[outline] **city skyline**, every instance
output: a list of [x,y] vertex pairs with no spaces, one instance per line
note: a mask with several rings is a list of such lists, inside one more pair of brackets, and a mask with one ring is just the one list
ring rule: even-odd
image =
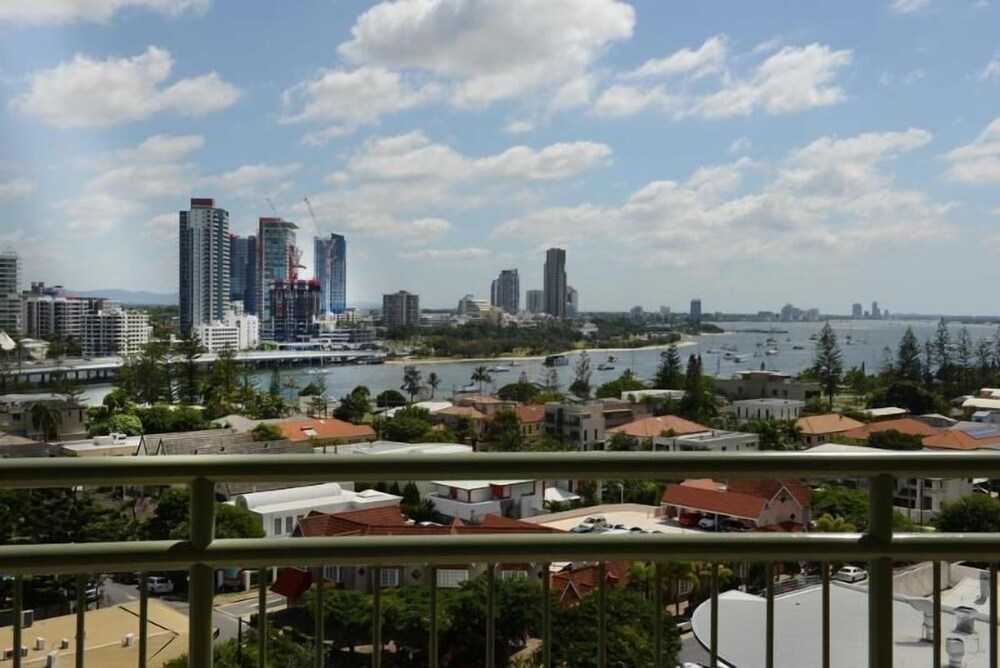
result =
[[[352,237],[351,302],[375,302],[402,284],[421,294],[426,307],[447,307],[467,291],[483,297],[502,268],[518,267],[525,287],[542,285],[540,256],[548,246],[564,247],[574,259],[573,283],[585,296],[585,310],[622,310],[636,303],[682,310],[694,292],[719,311],[755,311],[791,301],[842,314],[863,295],[877,294],[897,312],[977,313],[998,311],[964,288],[970,277],[989,274],[1000,252],[996,105],[1000,68],[993,32],[1000,6],[975,0],[875,1],[847,9],[833,3],[740,3],[723,14],[689,3],[556,0],[510,13],[532,21],[515,21],[488,3],[464,3],[459,23],[448,23],[442,3],[430,2],[418,21],[414,2],[304,5],[281,22],[271,23],[271,4],[98,2],[86,5],[35,3],[0,8],[0,102],[0,199],[5,209],[0,245],[23,256],[25,283],[41,280],[79,290],[135,288],[164,293],[177,286],[176,212],[192,197],[214,197],[230,214],[231,232],[248,237],[264,214],[308,223],[307,195],[321,227]],[[268,30],[268,54],[246,50],[244,34]],[[303,243],[305,275],[313,275],[313,244]]]

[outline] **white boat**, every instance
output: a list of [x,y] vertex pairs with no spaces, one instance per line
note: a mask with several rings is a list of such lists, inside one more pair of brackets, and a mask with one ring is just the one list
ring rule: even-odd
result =
[[614,370],[615,368],[614,364],[604,363],[600,363],[596,368],[600,371],[605,371]]
[[488,368],[487,371],[490,373],[501,373],[510,372],[510,367],[503,365],[496,365]]
[[774,348],[770,348],[765,351],[766,356],[775,356],[779,354],[779,350]]
[[730,358],[728,358],[732,361],[736,363],[741,363],[745,361],[746,361],[747,357],[746,355],[741,355],[735,354]]
[[720,349],[716,348],[711,348],[706,351],[706,354],[710,354],[717,355],[721,353]]

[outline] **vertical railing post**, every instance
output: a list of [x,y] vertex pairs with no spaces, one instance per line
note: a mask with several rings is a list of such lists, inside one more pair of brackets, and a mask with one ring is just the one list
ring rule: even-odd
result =
[[597,664],[599,668],[606,668],[607,664],[607,596],[606,583],[607,579],[606,564],[602,560],[598,567],[598,577],[599,581],[598,588],[599,598],[598,621],[598,660]]
[[830,593],[830,562],[822,562],[821,566],[822,570],[822,640],[821,644],[822,648],[822,668],[830,668],[831,664],[831,634],[830,630],[831,618]]
[[270,569],[266,568],[262,568],[258,570],[258,618],[257,622],[258,644],[258,668],[267,668],[268,623],[267,616],[267,598],[268,584]]
[[381,576],[382,570],[380,566],[373,569],[373,579],[375,582],[375,586],[373,594],[372,623],[372,668],[381,668],[383,643],[382,640],[381,582],[382,580]]
[[147,664],[148,648],[148,626],[147,622],[148,618],[148,572],[144,572],[140,573],[139,582],[139,647],[138,668],[145,668]]
[[774,632],[775,628],[774,611],[774,562],[768,562],[766,571],[767,575],[766,596],[766,633],[765,656],[765,664],[766,668],[774,668],[774,642],[775,636]]
[[719,588],[719,566],[718,562],[713,562],[711,566],[710,598],[711,602],[710,655],[710,668],[718,668],[718,657],[719,621],[720,617],[719,612],[718,592]]
[[87,604],[86,599],[86,578],[85,574],[77,574],[76,579],[76,627],[75,650],[75,668],[84,668],[85,650],[85,616]]
[[941,636],[942,631],[941,624],[941,562],[935,558],[933,565],[933,577],[934,583],[932,592],[934,622],[933,620],[933,646],[934,656],[932,664],[932,668],[941,668],[942,641]]
[[314,569],[314,579],[316,587],[316,613],[314,619],[314,664],[315,668],[323,668],[325,664],[325,603],[324,599],[325,591],[325,579],[323,571],[324,567],[320,566]]
[[998,569],[996,562],[991,562],[989,568],[989,622],[990,634],[989,632],[990,643],[989,664],[990,668],[998,668],[998,653],[1000,653],[1000,647],[998,647],[998,603],[996,595],[997,591]]
[[486,638],[486,668],[494,668],[495,664],[496,648],[496,565],[492,563],[487,565],[487,581]]
[[654,565],[654,580],[655,584],[654,595],[654,665],[657,668],[661,668],[663,664],[663,610],[664,606],[663,595],[663,564],[657,561]]
[[437,573],[438,569],[436,565],[429,568],[430,574],[430,612],[429,635],[429,644],[428,648],[430,668],[438,668],[439,663],[438,648],[438,596]]
[[[211,566],[201,563],[193,563],[189,570],[189,607],[190,665],[194,668],[211,668],[213,664],[213,649],[214,633],[213,622],[214,582],[214,571]],[[205,478],[196,478],[191,482],[189,514],[190,542],[195,551],[201,551],[207,549],[214,538],[215,524],[215,486],[213,481]]]
[[542,574],[542,595],[543,599],[542,604],[542,648],[543,664],[544,668],[551,668],[552,656],[551,602],[551,566],[548,562],[541,564]]
[[[892,560],[888,555],[871,560],[869,567],[869,599],[868,622],[869,668],[893,668],[893,605]],[[869,516],[868,539],[888,551],[892,538],[894,479],[891,475],[881,474],[872,479],[869,501]]]
[[22,636],[23,598],[23,577],[19,575],[14,577],[13,590],[13,653],[13,668],[21,668],[22,664],[21,651],[21,647],[23,643]]

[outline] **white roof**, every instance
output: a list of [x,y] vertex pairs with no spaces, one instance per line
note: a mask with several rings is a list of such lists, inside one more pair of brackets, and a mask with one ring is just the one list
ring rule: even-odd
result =
[[[453,406],[452,402],[446,401],[423,401],[413,404],[413,407],[422,408],[433,414],[437,412]],[[385,411],[384,415],[391,418],[403,407],[395,407]]]
[[987,398],[993,398],[1000,399],[1000,388],[981,388],[979,392],[980,396]]
[[532,480],[493,480],[489,481],[469,480],[457,480],[455,481],[432,481],[432,484],[442,486],[466,490],[471,490],[487,488],[492,485],[501,486],[505,486],[535,482]]
[[621,401],[632,401],[630,400],[641,401],[646,397],[655,398],[674,398],[678,399],[683,398],[685,394],[685,390],[663,389],[645,389],[641,390],[624,391],[621,395]]
[[986,399],[973,397],[965,400],[962,405],[963,408],[971,408],[993,410],[1000,410],[1000,398],[996,399]]
[[401,497],[371,489],[358,493],[343,489],[338,483],[323,483],[325,484],[249,493],[237,496],[233,501],[253,512],[263,515],[279,512],[284,512],[318,510],[322,511],[332,506],[359,506],[364,507],[397,504]]
[[549,487],[545,489],[544,497],[544,501],[549,502],[555,502],[562,503],[577,500],[582,498],[575,494],[557,487]]
[[905,409],[896,407],[885,407],[881,408],[872,408],[863,410],[862,413],[870,417],[884,417],[905,415],[909,412]]
[[[327,448],[325,454],[332,455],[336,454],[391,455],[449,454],[471,454],[473,450],[472,446],[460,444],[446,443],[406,443],[390,441],[376,441],[360,443],[341,445],[336,448]],[[319,447],[315,449],[317,453],[323,453],[323,448]]]
[[247,509],[255,510],[259,507],[295,501],[312,500],[331,497],[343,497],[344,491],[338,483],[325,483],[323,484],[247,493],[236,496],[237,500],[242,499],[243,503]]
[[759,398],[755,399],[751,399],[735,401],[732,404],[737,405],[746,406],[750,405],[773,406],[797,406],[801,407],[805,405],[805,402],[797,400],[774,398]]
[[[820,666],[822,646],[821,638],[822,588],[817,586],[774,598],[775,643],[775,667]],[[728,664],[744,668],[765,668],[766,599],[733,590],[719,594],[719,658]],[[831,619],[831,667],[836,668],[853,668],[868,664],[868,596],[866,587],[833,582],[830,591]],[[921,609],[930,606],[930,599],[895,595],[893,609],[894,666],[927,666],[932,664],[933,644],[921,640],[924,615]],[[967,641],[964,668],[987,668],[989,654],[988,647],[989,629],[988,618],[977,614],[974,628],[979,640],[977,652],[974,641]],[[692,617],[692,626],[698,641],[707,647],[710,641],[711,627],[711,604],[707,602],[699,606]],[[943,606],[942,628],[948,637],[956,635],[954,609]]]
[[893,452],[888,450],[876,450],[870,447],[832,443],[827,443],[807,449],[808,453],[836,453],[859,454],[869,454]]

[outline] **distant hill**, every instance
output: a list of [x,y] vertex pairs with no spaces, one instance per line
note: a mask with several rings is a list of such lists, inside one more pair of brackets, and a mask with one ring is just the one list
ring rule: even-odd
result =
[[71,294],[83,297],[104,297],[118,301],[124,305],[174,305],[179,303],[178,293],[158,293],[142,291],[132,291],[120,289],[104,289],[83,291],[69,290]]

